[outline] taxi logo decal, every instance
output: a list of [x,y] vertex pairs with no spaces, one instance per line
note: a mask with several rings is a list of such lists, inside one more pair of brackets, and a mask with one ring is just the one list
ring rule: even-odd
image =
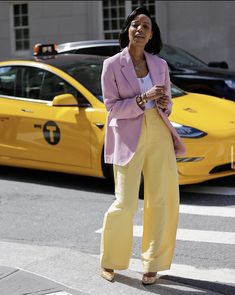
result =
[[49,121],[45,123],[43,127],[43,134],[45,139],[49,144],[54,145],[58,144],[60,140],[60,130],[58,125],[53,121]]

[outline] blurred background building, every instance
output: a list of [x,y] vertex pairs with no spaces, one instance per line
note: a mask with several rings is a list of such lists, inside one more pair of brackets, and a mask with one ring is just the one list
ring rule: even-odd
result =
[[138,1],[111,0],[107,1],[0,1],[0,60],[20,56],[26,56],[32,53],[34,44],[39,43],[57,43],[95,39],[113,39],[118,38],[118,33],[127,15],[136,7],[142,4],[147,7],[160,26],[164,43],[180,47],[195,55],[206,62],[213,61],[227,61],[231,69],[235,69],[235,59],[234,55],[235,43],[235,23],[234,19],[235,11],[235,1]]

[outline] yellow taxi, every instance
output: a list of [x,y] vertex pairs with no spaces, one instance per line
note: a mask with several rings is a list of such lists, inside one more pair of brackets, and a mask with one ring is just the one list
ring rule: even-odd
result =
[[[103,163],[103,155],[106,118],[107,114],[102,97],[100,79],[104,57],[91,55],[52,55],[47,47],[44,52],[49,52],[47,56],[38,55],[25,60],[0,61],[0,165],[6,165],[62,172],[99,177],[108,177],[112,175],[112,167]],[[235,103],[230,101],[204,95],[187,93],[172,84],[173,112],[170,119],[185,143],[187,151],[186,156],[177,158],[180,184],[189,184],[230,175],[235,175],[234,165],[235,143]]]

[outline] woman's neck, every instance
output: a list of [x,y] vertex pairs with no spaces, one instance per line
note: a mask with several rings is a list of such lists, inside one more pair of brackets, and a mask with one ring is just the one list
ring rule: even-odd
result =
[[136,62],[138,62],[145,59],[144,54],[144,49],[142,48],[134,47],[129,45],[128,47],[129,51],[130,54],[132,59]]

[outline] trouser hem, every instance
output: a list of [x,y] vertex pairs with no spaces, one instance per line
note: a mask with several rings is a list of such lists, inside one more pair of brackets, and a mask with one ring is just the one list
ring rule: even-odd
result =
[[171,265],[167,264],[168,265],[164,265],[150,266],[143,266],[144,272],[144,273],[151,272],[156,272],[168,270],[170,269]]
[[129,265],[127,266],[123,266],[112,264],[101,264],[101,267],[104,268],[116,270],[124,270],[128,269]]

